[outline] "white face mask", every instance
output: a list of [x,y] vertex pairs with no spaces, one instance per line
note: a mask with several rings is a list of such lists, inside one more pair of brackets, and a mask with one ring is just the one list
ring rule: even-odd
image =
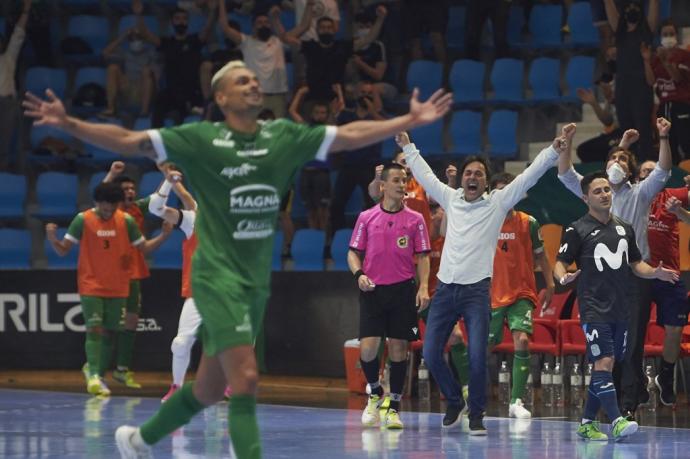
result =
[[674,36],[667,36],[661,38],[661,43],[662,47],[667,48],[672,48],[676,47],[677,43],[677,38]]
[[623,182],[626,176],[626,174],[622,167],[617,163],[613,163],[607,170],[609,180],[612,184],[617,185]]

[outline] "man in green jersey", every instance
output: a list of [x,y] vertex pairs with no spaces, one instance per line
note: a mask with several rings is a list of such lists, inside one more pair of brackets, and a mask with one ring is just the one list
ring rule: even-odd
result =
[[199,122],[171,128],[136,132],[114,125],[90,123],[68,116],[62,103],[50,89],[46,91],[47,101],[29,93],[24,102],[25,114],[35,119],[35,124],[56,127],[84,141],[127,156],[145,156],[159,163],[174,162],[180,167],[194,189],[201,212],[196,223],[199,245],[193,258],[192,287],[202,321],[200,332],[204,350],[195,382],[187,383],[170,398],[151,419],[138,428],[123,426],[115,433],[118,447],[125,458],[148,454],[150,446],[186,423],[198,412],[222,399],[226,383],[233,388],[229,411],[229,430],[236,455],[240,459],[261,457],[261,448],[255,412],[258,372],[253,343],[262,320],[269,289],[272,243],[280,199],[303,164],[312,159],[325,159],[329,152],[355,149],[384,140],[399,132],[435,122],[444,116],[452,106],[452,95],[440,90],[423,103],[418,100],[418,90],[413,91],[408,114],[382,121],[358,121],[337,127],[300,125],[284,119],[260,123],[256,118],[262,107],[263,97],[256,75],[240,61],[232,61],[217,72],[212,81],[214,100],[225,116],[224,123]]

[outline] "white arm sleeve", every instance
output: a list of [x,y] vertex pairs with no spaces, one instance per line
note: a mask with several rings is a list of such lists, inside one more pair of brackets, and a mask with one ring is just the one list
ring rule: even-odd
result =
[[565,187],[579,198],[582,199],[583,194],[580,185],[582,179],[582,175],[580,175],[571,165],[570,169],[563,174],[558,176],[558,178]]
[[522,199],[527,191],[536,184],[539,180],[555,163],[558,158],[558,153],[551,145],[541,151],[531,164],[509,184],[502,189],[495,192],[495,196],[499,201],[504,210],[510,209]]
[[419,151],[413,142],[404,146],[403,150],[406,162],[412,172],[414,177],[422,186],[428,195],[434,198],[440,204],[442,208],[446,209],[452,197],[456,190],[441,182],[437,177],[426,161],[422,157]]
[[150,213],[157,216],[162,218],[164,213],[167,201],[172,185],[169,181],[165,180],[158,191],[150,195],[149,205],[148,208]]

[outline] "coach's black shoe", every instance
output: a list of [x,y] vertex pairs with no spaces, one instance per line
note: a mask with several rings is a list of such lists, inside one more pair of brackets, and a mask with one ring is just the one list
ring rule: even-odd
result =
[[465,407],[465,402],[461,397],[460,405],[448,405],[446,411],[445,415],[442,422],[442,429],[449,429],[457,426],[461,424],[462,419],[463,411]]
[[470,418],[469,423],[469,435],[474,436],[487,436],[487,431],[483,423],[483,417],[478,417],[476,418]]
[[673,384],[673,380],[667,380],[661,377],[661,375],[657,375],[655,379],[655,384],[659,390],[659,398],[662,404],[666,406],[673,406],[676,402],[676,395],[674,391]]

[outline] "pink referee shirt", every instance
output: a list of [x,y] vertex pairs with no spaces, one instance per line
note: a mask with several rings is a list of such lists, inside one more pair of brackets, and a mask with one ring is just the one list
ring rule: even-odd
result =
[[363,268],[364,273],[377,285],[389,285],[405,281],[415,277],[416,273],[414,255],[419,253],[430,252],[430,245],[427,227],[421,214],[404,206],[400,211],[394,213],[383,210],[381,204],[362,212],[359,216],[354,229],[350,243],[350,248],[365,253]]

